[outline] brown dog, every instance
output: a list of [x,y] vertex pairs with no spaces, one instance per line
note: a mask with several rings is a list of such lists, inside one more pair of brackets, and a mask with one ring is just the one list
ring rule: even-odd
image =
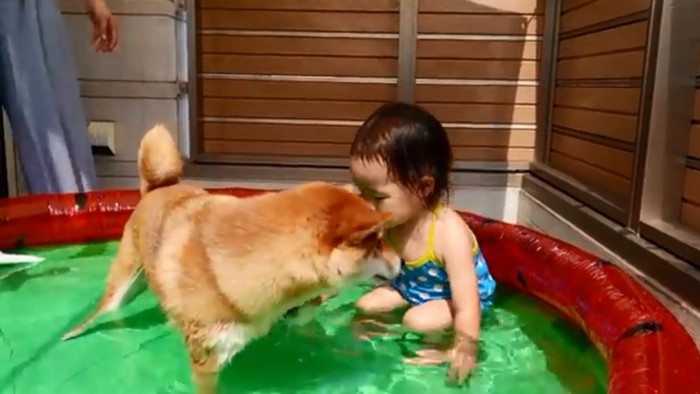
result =
[[143,137],[139,151],[138,163],[143,197],[126,224],[117,255],[110,269],[104,293],[95,311],[62,338],[68,339],[81,334],[94,319],[104,312],[116,309],[143,267],[150,288],[157,296],[168,317],[183,334],[190,356],[194,382],[199,393],[215,393],[219,369],[252,340],[266,334],[273,323],[287,311],[323,294],[336,292],[349,283],[376,275],[391,278],[398,273],[398,265],[381,258],[380,236],[389,216],[374,210],[358,196],[340,187],[320,182],[306,184],[280,192],[239,199],[229,196],[208,194],[204,189],[179,183],[183,164],[170,134],[163,126],[156,126]]

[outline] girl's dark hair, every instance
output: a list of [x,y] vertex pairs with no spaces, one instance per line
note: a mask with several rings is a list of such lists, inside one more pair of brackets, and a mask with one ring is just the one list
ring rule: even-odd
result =
[[[453,159],[451,146],[446,132],[439,120],[420,106],[399,102],[383,104],[361,125],[351,146],[349,157],[364,160],[380,160],[386,165],[390,179],[410,189],[420,196],[426,206],[432,207],[442,198],[449,194],[449,175]],[[421,178],[425,176],[431,176],[434,180],[434,189],[426,194],[421,189]]]

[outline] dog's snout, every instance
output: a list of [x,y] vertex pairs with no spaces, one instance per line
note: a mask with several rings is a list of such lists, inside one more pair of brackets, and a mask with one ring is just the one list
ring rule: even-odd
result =
[[384,262],[385,269],[387,274],[385,275],[388,280],[392,279],[398,275],[399,275],[401,267],[401,260],[399,256],[394,252],[390,250],[383,250],[382,255],[382,259]]
[[392,278],[398,276],[401,270],[401,264],[400,259],[395,260],[397,261],[388,261],[388,265],[390,266],[390,271],[392,274]]
[[400,260],[393,261],[383,256],[381,257],[376,257],[369,259],[366,263],[366,271],[369,275],[367,276],[380,280],[391,280],[399,274],[400,270]]
[[386,270],[388,274],[386,278],[388,280],[390,280],[399,275],[401,266],[400,265],[400,261],[398,260],[394,261],[387,259],[385,262]]

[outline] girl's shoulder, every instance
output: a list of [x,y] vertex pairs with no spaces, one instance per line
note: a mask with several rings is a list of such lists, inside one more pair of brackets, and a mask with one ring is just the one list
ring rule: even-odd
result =
[[462,217],[456,210],[449,206],[441,206],[436,211],[436,230],[449,231],[447,230],[458,228],[458,229],[465,228],[469,229],[469,227]]
[[440,256],[446,247],[448,242],[458,242],[462,245],[472,241],[474,236],[472,230],[456,210],[448,206],[445,206],[437,211],[435,231],[435,252]]

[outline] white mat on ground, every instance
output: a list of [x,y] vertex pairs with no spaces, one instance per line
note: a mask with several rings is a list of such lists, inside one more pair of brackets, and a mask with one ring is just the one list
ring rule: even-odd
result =
[[0,252],[0,265],[28,264],[32,264],[41,262],[45,259],[39,256],[29,255],[13,254]]

